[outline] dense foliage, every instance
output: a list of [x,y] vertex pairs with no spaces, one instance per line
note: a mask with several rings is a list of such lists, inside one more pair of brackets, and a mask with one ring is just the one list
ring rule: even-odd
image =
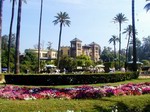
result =
[[125,73],[110,73],[94,74],[74,74],[68,75],[70,74],[62,75],[30,75],[5,75],[5,80],[7,84],[11,84],[26,85],[62,85],[79,84],[92,84],[101,83],[116,82],[123,81],[127,80],[134,79],[138,78],[139,73],[127,72]]
[[[7,68],[8,60],[8,38],[10,38],[6,35],[2,36],[2,68]],[[11,43],[10,48],[11,46],[10,53],[10,66],[11,70],[9,71],[13,72],[14,68],[14,62],[15,48],[15,35],[13,34],[11,39]]]

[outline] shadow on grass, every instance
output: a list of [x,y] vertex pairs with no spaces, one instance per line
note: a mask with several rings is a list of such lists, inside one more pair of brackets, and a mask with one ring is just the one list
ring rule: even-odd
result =
[[149,102],[142,108],[139,107],[135,105],[131,107],[128,105],[122,102],[112,101],[114,100],[109,100],[105,99],[107,100],[104,99],[104,101],[109,101],[115,104],[105,108],[103,107],[98,105],[94,105],[94,110],[96,110],[98,112],[150,112],[150,102]]

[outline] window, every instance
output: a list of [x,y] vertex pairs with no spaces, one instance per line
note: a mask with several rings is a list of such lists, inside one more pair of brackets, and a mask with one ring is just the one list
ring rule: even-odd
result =
[[43,53],[43,55],[42,53],[43,57],[47,57],[47,53]]
[[75,44],[72,44],[72,47],[75,48]]

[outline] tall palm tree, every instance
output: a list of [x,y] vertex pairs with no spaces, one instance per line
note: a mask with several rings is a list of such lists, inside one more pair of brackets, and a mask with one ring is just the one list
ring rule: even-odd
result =
[[119,42],[119,38],[117,36],[113,35],[112,34],[112,38],[109,39],[109,43],[112,43],[113,41],[114,49],[114,58],[115,60],[114,59],[115,63],[115,69],[116,67],[116,42]]
[[127,21],[129,19],[126,18],[124,14],[120,13],[116,15],[113,19],[114,23],[119,23],[119,69],[120,67],[120,62],[121,48],[121,35],[122,23]]
[[3,0],[0,0],[0,74],[2,70],[1,67],[1,46],[2,42],[1,44],[2,36],[2,14],[3,4]]
[[136,1],[132,0],[132,29],[133,35],[132,33],[133,37],[133,71],[137,71],[137,67],[136,63],[137,59],[136,48],[136,42],[135,29],[135,16],[134,9],[135,5],[134,7],[135,2]]
[[43,5],[43,0],[41,0],[41,4],[40,15],[39,28],[39,33],[38,46],[38,73],[40,73],[40,48],[41,34],[41,29],[42,19]]
[[11,20],[10,24],[9,35],[8,48],[8,60],[7,67],[8,69],[7,71],[9,74],[10,70],[10,50],[11,44],[12,32],[13,22],[14,18],[14,14],[15,8],[14,9],[15,3],[16,0],[12,0],[12,7]]
[[132,25],[128,25],[126,29],[125,27],[123,34],[127,34],[128,38],[128,40],[126,50],[126,64],[128,61],[128,52],[130,39],[132,36]]
[[20,33],[21,23],[21,19],[22,5],[22,1],[24,1],[26,4],[26,0],[20,0],[19,0],[18,5],[18,10],[17,21],[17,25],[16,38],[16,42],[15,55],[15,72],[14,70],[15,74],[18,74],[20,71],[20,67],[19,64],[20,66],[19,60],[20,62],[19,57],[20,52],[19,54],[20,40]]
[[[133,32],[132,25],[128,25],[126,29],[125,27],[123,34],[126,34],[128,39],[126,50],[126,63],[128,62],[128,58],[127,55],[128,57],[128,52],[129,48],[130,40],[133,36]],[[135,31],[135,35],[137,35],[138,34],[136,30]]]
[[[144,8],[147,12],[150,10],[150,2],[146,4]],[[146,0],[146,1],[150,1],[150,0]]]
[[68,19],[70,19],[69,15],[65,12],[61,12],[56,14],[58,15],[54,17],[57,19],[53,21],[54,25],[55,25],[59,23],[60,23],[60,29],[59,36],[58,49],[58,53],[57,57],[58,63],[57,61],[57,66],[59,69],[60,54],[60,46],[61,42],[62,28],[63,24],[65,26],[66,24],[69,28],[71,21]]

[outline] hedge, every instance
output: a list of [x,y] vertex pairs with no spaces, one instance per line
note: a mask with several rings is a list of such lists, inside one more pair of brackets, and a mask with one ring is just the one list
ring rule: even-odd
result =
[[123,81],[127,80],[134,79],[138,78],[138,73],[131,72],[128,72],[124,73],[111,73],[95,74],[84,74],[66,75],[34,75],[5,75],[5,78],[6,84],[10,84],[25,85],[63,85],[80,84],[90,84],[103,83],[116,82]]

